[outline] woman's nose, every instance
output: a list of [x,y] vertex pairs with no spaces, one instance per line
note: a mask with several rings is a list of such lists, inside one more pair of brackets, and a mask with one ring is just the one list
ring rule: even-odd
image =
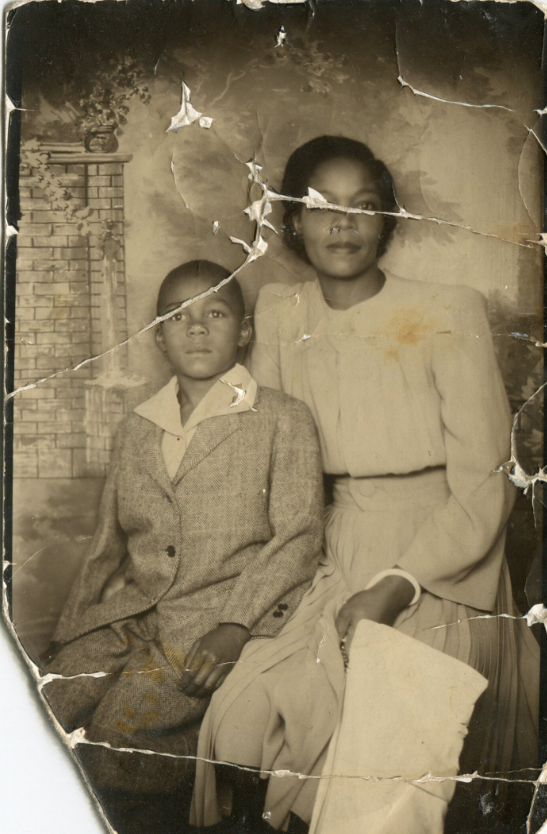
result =
[[356,216],[351,213],[339,215],[338,220],[338,226],[342,229],[352,229],[356,227]]
[[189,324],[188,329],[188,335],[200,335],[208,333],[206,326],[203,322],[195,321]]
[[355,214],[345,214],[339,213],[332,218],[332,222],[330,228],[332,232],[340,232],[348,230],[352,230],[356,228]]

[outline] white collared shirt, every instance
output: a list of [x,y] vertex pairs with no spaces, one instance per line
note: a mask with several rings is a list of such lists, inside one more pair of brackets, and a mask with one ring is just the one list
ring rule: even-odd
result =
[[191,441],[199,424],[209,418],[247,411],[253,408],[257,392],[257,384],[246,368],[238,363],[220,378],[209,390],[182,426],[180,405],[178,399],[178,383],[176,375],[152,397],[134,409],[136,413],[163,429],[162,446],[162,456],[170,478],[174,478]]

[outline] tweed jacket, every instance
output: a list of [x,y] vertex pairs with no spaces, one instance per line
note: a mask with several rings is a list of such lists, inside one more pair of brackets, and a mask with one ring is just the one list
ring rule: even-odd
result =
[[[67,643],[91,631],[154,610],[159,618],[159,635],[167,656],[187,651],[195,640],[223,621],[245,625],[253,636],[275,636],[295,609],[316,572],[323,536],[322,468],[316,426],[306,405],[276,390],[260,388],[252,410],[207,419],[199,424],[174,479],[169,478],[161,453],[162,428],[133,412],[125,418],[118,429],[112,461],[101,501],[98,526],[82,568],[72,588],[53,638],[58,643]],[[126,559],[126,586],[101,602],[102,588]],[[162,601],[174,596],[180,599],[180,611],[175,623],[172,617],[162,622]]]

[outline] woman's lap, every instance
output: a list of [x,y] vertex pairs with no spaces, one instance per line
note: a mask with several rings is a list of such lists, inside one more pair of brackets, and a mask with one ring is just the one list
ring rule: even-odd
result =
[[[478,704],[462,754],[463,769],[485,773],[534,765],[535,733],[533,718],[535,651],[527,638],[527,667],[515,676],[513,666],[523,654],[518,652],[519,631],[526,629],[522,622],[500,617],[482,618],[483,613],[434,597],[426,592],[417,607],[396,624],[398,630],[473,667],[488,679],[490,685]],[[281,771],[320,776],[327,749],[339,716],[339,702],[330,684],[325,664],[317,662],[312,646],[302,647],[255,678],[226,711],[215,738],[215,758],[270,771]],[[282,793],[292,793],[290,809],[308,822],[311,816],[318,780],[301,780],[290,789],[285,777],[269,781],[286,784],[273,785],[269,792],[270,804],[265,810],[283,804]],[[499,604],[500,612],[507,600],[507,588],[502,585]],[[516,755],[517,727],[521,756]]]
[[328,734],[334,730],[336,705],[332,690],[323,666],[316,661],[308,647],[302,647],[292,655],[256,677],[248,686],[242,696],[232,703],[225,714],[215,740],[215,755],[221,760],[268,770],[275,768],[281,769],[280,758],[293,762],[290,769],[298,771],[298,760],[306,757],[304,737],[310,733]]
[[[328,744],[334,730],[338,714],[337,701],[322,664],[318,662],[308,647],[304,647],[254,679],[242,696],[230,706],[225,714],[215,740],[215,759],[252,767],[271,773],[264,809],[275,819],[278,802],[284,807],[290,795],[290,810],[309,824]],[[305,774],[312,779],[299,779],[297,774]]]
[[[537,732],[534,726],[538,691],[539,657],[523,623],[504,617],[484,617],[485,613],[424,592],[418,604],[406,610],[395,624],[397,630],[474,668],[488,679],[488,688],[478,705],[464,749],[461,764],[484,773],[534,765],[533,757]],[[321,638],[321,630],[316,628],[316,640],[290,654],[254,678],[221,715],[212,736],[215,757],[269,770],[282,769],[310,774],[319,768],[339,717],[344,686],[343,678],[335,694],[330,686],[328,665],[336,664],[337,645],[335,632],[331,637],[331,649],[325,663],[316,663],[317,637]],[[396,563],[409,535],[413,535],[411,527],[418,526],[427,510],[419,506],[414,520],[395,511],[389,514],[391,534],[386,541],[387,514],[381,513],[364,513],[331,508],[326,529],[326,551],[331,568],[322,566],[323,578],[303,601],[296,618],[305,621],[307,605],[309,612],[320,603],[313,616],[318,624],[327,609],[333,627],[336,599],[343,601],[352,590],[359,590],[367,576],[359,574],[359,561],[383,549],[383,558],[392,565]],[[496,614],[513,614],[510,581],[504,565]],[[304,790],[292,789],[292,809],[306,819],[311,812],[314,790],[306,799]],[[304,738],[315,754],[306,756],[298,746]],[[320,598],[321,588],[328,589],[324,594],[325,606]],[[332,698],[332,708],[327,706],[328,692]],[[302,662],[305,657],[311,661],[309,667]],[[527,651],[519,651],[523,642]],[[292,748],[293,758],[286,758]],[[314,780],[300,780],[308,785]]]

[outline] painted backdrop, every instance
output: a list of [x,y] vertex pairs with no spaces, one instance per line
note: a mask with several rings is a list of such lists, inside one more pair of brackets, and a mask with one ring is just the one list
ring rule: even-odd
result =
[[[127,5],[124,14],[118,4],[41,3],[22,43],[22,140],[29,153],[64,153],[82,145],[92,120],[116,121],[121,171],[92,171],[92,176],[118,178],[96,187],[118,189],[108,209],[97,204],[81,223],[79,247],[91,251],[106,220],[99,213],[112,210],[112,223],[121,223],[115,255],[123,334],[131,337],[127,347],[116,349],[119,332],[105,346],[121,357],[116,370],[135,384],[143,397],[166,382],[169,372],[155,347],[152,331],[139,333],[154,317],[157,289],[166,272],[183,261],[205,256],[235,270],[246,258],[242,242],[252,243],[257,224],[243,211],[259,194],[248,177],[253,160],[271,187],[279,190],[284,164],[294,147],[325,132],[365,141],[393,172],[399,204],[407,212],[382,263],[405,278],[472,285],[487,296],[496,344],[515,413],[540,384],[541,356],[534,342],[542,333],[541,198],[541,14],[530,4],[470,4],[332,0],[296,6],[263,7],[259,12],[226,0],[200,0],[196,3]],[[82,468],[15,470],[15,609],[23,639],[33,655],[44,648],[93,526],[102,475],[85,435],[101,399],[83,394],[67,433],[80,437]],[[285,250],[277,231],[265,229],[266,252],[240,273],[250,315],[260,286],[270,281],[295,282],[306,276],[305,267]],[[523,606],[525,579],[536,549],[529,500],[524,498],[513,519],[513,549],[528,556],[513,559],[514,582]],[[541,452],[541,423],[529,407],[523,449],[531,460]],[[40,377],[40,367],[21,341],[17,385],[24,386]],[[183,81],[195,111],[204,116],[174,131],[167,131],[181,104]],[[108,371],[106,358],[71,374],[89,382]],[[21,405],[16,420],[33,419],[40,445],[40,405],[30,417]],[[107,415],[107,434],[129,406],[124,402]],[[41,295],[31,265],[29,280],[31,302]],[[104,231],[96,275],[104,275]],[[48,206],[23,206],[22,225],[30,212]],[[60,376],[71,364],[71,354],[65,350]],[[280,230],[278,205],[268,219]],[[14,404],[41,397],[23,392]],[[50,460],[62,460],[56,439]],[[40,392],[55,384],[50,379],[39,386]],[[42,190],[30,201],[49,199]],[[74,465],[79,446],[68,455]],[[55,589],[44,596],[44,583]]]

